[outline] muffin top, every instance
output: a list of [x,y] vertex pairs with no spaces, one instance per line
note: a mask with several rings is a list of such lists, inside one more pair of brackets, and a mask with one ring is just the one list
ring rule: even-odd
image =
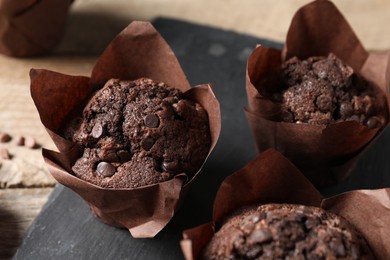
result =
[[326,57],[311,57],[305,60],[301,60],[296,57],[291,58],[282,64],[281,68],[282,92],[273,94],[273,101],[280,103],[282,111],[282,121],[288,122],[324,125],[336,122],[354,120],[370,128],[383,127],[385,119],[381,114],[377,104],[376,98],[372,95],[372,90],[369,84],[361,77],[354,73],[353,69],[341,61],[341,60],[331,53]]
[[202,252],[201,259],[337,259],[374,259],[373,255],[362,236],[344,219],[332,213],[319,208],[292,204],[264,204],[264,205],[248,207],[237,212],[227,219],[222,226]]
[[91,98],[80,116],[72,116],[65,128],[65,137],[79,144],[84,149],[82,157],[78,159],[72,169],[77,177],[102,187],[111,188],[134,188],[153,184],[168,180],[180,173],[186,173],[189,177],[198,171],[206,157],[211,143],[207,112],[203,109],[201,105],[185,98],[179,90],[171,88],[161,82],[155,82],[150,79],[142,78],[135,81],[127,81],[115,79],[111,79]]

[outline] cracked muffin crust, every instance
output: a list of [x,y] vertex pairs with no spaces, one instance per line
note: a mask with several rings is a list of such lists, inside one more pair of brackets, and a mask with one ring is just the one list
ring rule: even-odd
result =
[[370,128],[376,128],[384,126],[385,120],[378,107],[376,98],[372,94],[369,83],[355,73],[352,68],[345,64],[332,53],[325,57],[311,57],[305,60],[301,60],[296,57],[291,58],[282,64],[280,72],[282,91],[275,93],[272,98],[273,101],[281,104],[282,116],[282,121],[288,122],[324,125],[337,122],[354,120]]
[[185,173],[190,177],[198,171],[207,155],[211,141],[207,113],[201,105],[185,98],[182,92],[174,88],[170,88],[162,82],[155,82],[150,79],[142,78],[135,81],[112,79],[90,99],[83,111],[82,117],[73,117],[68,123],[65,134],[66,138],[78,143],[84,149],[83,156],[77,160],[72,169],[77,177],[102,187],[111,188],[135,188],[166,181],[181,173]]
[[364,239],[345,219],[323,209],[314,207],[290,204],[264,204],[264,205],[248,207],[237,212],[227,219],[202,252],[201,259],[370,259],[374,258]]

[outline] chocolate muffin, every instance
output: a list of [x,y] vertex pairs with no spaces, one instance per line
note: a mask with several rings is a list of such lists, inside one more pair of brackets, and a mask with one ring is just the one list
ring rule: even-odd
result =
[[344,219],[320,208],[290,204],[265,204],[258,206],[250,207],[240,211],[228,218],[203,251],[201,257],[203,259],[374,259],[371,251],[362,236]]
[[82,117],[71,116],[72,119],[68,121],[64,135],[69,139],[79,144],[83,150],[83,156],[77,160],[72,169],[77,177],[89,182],[105,188],[135,188],[166,181],[181,173],[185,173],[190,177],[198,171],[207,156],[211,142],[207,112],[203,109],[201,105],[185,98],[181,91],[169,87],[161,82],[155,82],[145,77],[134,81],[111,79],[89,101],[82,113]]
[[332,53],[325,57],[311,57],[305,60],[301,60],[296,57],[291,58],[282,64],[280,74],[281,79],[282,91],[276,93],[272,96],[273,101],[280,103],[282,111],[282,121],[289,122],[324,125],[336,122],[354,120],[365,125],[369,128],[375,128],[382,127],[385,122],[384,116],[381,115],[380,110],[377,106],[376,98],[371,93],[370,85],[361,77],[356,74],[351,67],[345,64]]

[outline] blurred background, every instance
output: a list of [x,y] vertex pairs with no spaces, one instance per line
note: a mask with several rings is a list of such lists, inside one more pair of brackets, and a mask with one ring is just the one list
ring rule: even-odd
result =
[[[90,44],[84,37],[85,33],[96,40],[95,36],[105,37],[111,31],[119,30],[132,20],[152,20],[157,17],[167,17],[189,21],[205,25],[212,26],[274,40],[283,41],[291,19],[297,9],[310,1],[306,0],[285,0],[276,2],[271,0],[202,0],[198,1],[182,0],[114,0],[109,2],[101,0],[77,0],[73,4],[64,40],[61,47],[64,51],[68,51],[72,48],[78,49],[72,44],[80,44],[84,46]],[[333,1],[350,23],[352,27],[367,49],[374,49],[381,50],[388,49],[390,45],[390,29],[387,25],[390,21],[390,0],[374,0],[370,1],[358,0]],[[105,39],[101,39],[103,44]]]
[[[285,38],[291,19],[298,8],[311,1],[305,0],[182,0],[76,0],[71,4],[61,40],[52,51],[44,55],[25,58],[17,58],[0,54],[0,133],[8,133],[14,139],[8,142],[0,143],[0,148],[5,148],[11,154],[11,159],[0,158],[0,259],[11,257],[22,240],[29,225],[39,212],[53,189],[55,182],[48,174],[43,162],[40,149],[29,149],[15,144],[15,140],[18,136],[33,137],[39,146],[54,149],[53,145],[41,123],[30,96],[29,87],[29,69],[34,68],[44,68],[72,75],[89,75],[94,64],[99,55],[113,38],[133,20],[143,20],[152,21],[159,17],[182,20],[282,43]],[[347,19],[366,49],[373,51],[390,50],[390,0],[342,0],[334,3]],[[6,22],[0,16],[0,23]]]

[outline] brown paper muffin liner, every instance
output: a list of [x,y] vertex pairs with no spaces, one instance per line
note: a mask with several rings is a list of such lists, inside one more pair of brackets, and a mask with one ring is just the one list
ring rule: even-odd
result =
[[43,149],[43,156],[53,177],[60,183],[70,188],[80,195],[90,206],[92,211],[104,222],[115,226],[127,228],[134,237],[154,237],[170,221],[194,179],[200,170],[189,181],[185,173],[177,175],[171,180],[157,184],[134,189],[122,189],[102,188],[75,177],[71,169],[76,160],[81,156],[81,151],[77,144],[64,139],[61,133],[61,125],[67,115],[73,110],[82,104],[107,82],[110,78],[133,80],[144,77],[163,82],[184,92],[185,97],[201,104],[208,114],[211,139],[211,144],[208,156],[216,144],[220,132],[221,124],[219,103],[214,94],[210,84],[191,87],[175,55],[166,42],[149,22],[133,22],[118,35],[109,45],[100,57],[93,69],[91,78],[80,76],[70,76],[46,70],[38,70],[32,69],[30,73],[31,83],[31,94],[43,124],[58,148],[59,152]]
[[69,8],[73,0],[61,0],[57,1],[47,0],[0,0],[0,53],[11,56],[22,57],[36,55],[45,53],[53,49],[59,42],[62,37],[64,30]]
[[323,208],[345,218],[363,235],[374,254],[379,259],[390,259],[390,250],[389,246],[390,240],[390,189],[366,190],[359,190],[347,192],[330,198],[323,198],[321,194],[301,172],[285,157],[275,149],[268,149],[247,165],[225,179],[218,190],[214,204],[212,222],[182,232],[184,238],[181,242],[182,250],[187,260],[198,258],[203,247],[207,245],[214,233],[218,231],[223,220],[232,212],[242,207],[254,204],[281,203],[298,204]]
[[[289,158],[314,184],[319,186],[332,184],[343,179],[348,176],[360,155],[364,153],[369,143],[374,141],[380,134],[389,121],[390,101],[388,90],[390,79],[390,53],[370,54],[366,51],[342,15],[330,1],[324,0],[319,0],[308,4],[299,9],[292,20],[283,51],[258,45],[247,60],[246,86],[248,101],[248,107],[245,112],[259,152],[264,151],[269,148],[275,148]],[[281,122],[277,118],[281,108],[267,98],[267,94],[278,86],[275,82],[275,73],[284,61],[294,56],[304,59],[313,56],[326,56],[330,53],[333,53],[367,80],[373,89],[373,94],[377,100],[382,114],[386,120],[385,125],[381,128],[370,129],[365,126],[353,121],[342,122],[326,125],[316,125]]]

